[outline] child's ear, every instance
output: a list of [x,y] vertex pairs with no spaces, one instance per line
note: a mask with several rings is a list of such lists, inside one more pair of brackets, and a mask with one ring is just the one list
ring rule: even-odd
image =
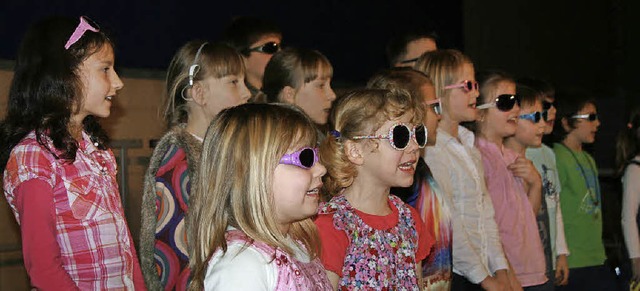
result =
[[345,152],[349,161],[357,165],[361,165],[364,163],[364,159],[362,154],[363,152],[363,147],[362,143],[358,143],[350,140],[345,141]]
[[189,98],[190,96],[192,100],[199,105],[204,106],[206,105],[207,101],[205,97],[205,92],[204,88],[201,83],[197,82],[190,88],[188,89],[189,93]]
[[561,124],[565,132],[569,133],[570,131],[571,133],[572,128],[569,124],[568,118],[564,117],[562,118],[561,119]]
[[291,104],[295,104],[295,90],[293,87],[289,86],[286,86],[281,90],[280,95],[280,100],[282,100],[284,102]]

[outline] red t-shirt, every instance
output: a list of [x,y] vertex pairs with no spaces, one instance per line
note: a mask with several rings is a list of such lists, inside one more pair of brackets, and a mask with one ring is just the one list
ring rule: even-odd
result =
[[[342,274],[342,270],[346,251],[350,242],[344,230],[339,230],[334,227],[333,220],[333,213],[318,215],[315,221],[322,242],[321,251],[321,261],[326,269],[338,275]],[[418,248],[416,258],[418,262],[423,260],[428,256],[435,241],[432,235],[426,227],[419,214],[413,207],[407,205],[410,209],[412,217],[416,224],[415,227],[418,233]],[[396,226],[399,221],[399,214],[398,210],[389,199],[388,204],[392,211],[390,214],[383,216],[368,214],[355,209],[356,214],[360,217],[365,224],[377,230],[387,230]]]

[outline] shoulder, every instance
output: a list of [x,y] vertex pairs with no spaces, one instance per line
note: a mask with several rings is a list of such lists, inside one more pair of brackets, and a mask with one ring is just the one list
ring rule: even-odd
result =
[[[274,261],[267,255],[253,246],[247,246],[241,241],[235,241],[228,245],[227,252],[223,254],[220,250],[216,252],[209,262],[206,273],[204,282],[206,290],[274,290],[277,279],[277,268]],[[251,280],[246,279],[250,274]]]
[[[5,188],[10,185],[16,187],[21,183],[30,179],[39,178],[48,182],[53,187],[55,177],[55,166],[59,162],[51,152],[37,141],[34,133],[30,133],[19,143],[12,149],[5,168],[5,177],[4,175]],[[51,149],[54,146],[50,145]]]

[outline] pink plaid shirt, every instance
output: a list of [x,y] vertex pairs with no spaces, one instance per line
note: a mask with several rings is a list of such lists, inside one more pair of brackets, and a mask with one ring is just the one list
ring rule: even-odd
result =
[[[60,259],[64,269],[81,290],[105,290],[112,289],[125,290],[144,289],[139,265],[121,204],[116,179],[116,163],[112,152],[100,150],[91,143],[88,135],[83,132],[83,140],[80,142],[75,161],[70,163],[57,159],[37,142],[34,131],[13,148],[4,173],[4,192],[18,223],[21,215],[16,206],[18,198],[13,191],[24,182],[35,178],[45,182],[51,187],[54,207],[56,238],[60,251]],[[51,139],[46,138],[49,148],[54,149]]]

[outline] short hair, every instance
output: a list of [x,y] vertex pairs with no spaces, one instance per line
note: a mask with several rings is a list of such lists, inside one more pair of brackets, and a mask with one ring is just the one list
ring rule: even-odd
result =
[[420,39],[425,38],[431,39],[435,42],[437,42],[438,38],[437,34],[432,31],[428,31],[410,30],[392,37],[387,44],[386,49],[387,60],[389,61],[390,67],[399,62],[400,62],[407,52],[407,47],[410,42]]
[[[283,88],[287,86],[297,89],[304,84],[312,81],[319,77],[332,77],[333,73],[333,68],[327,57],[318,51],[307,49],[290,47],[282,50],[273,55],[265,68],[262,90],[267,96],[267,103],[281,102],[279,95]],[[318,76],[318,70],[322,71],[323,76]]]
[[[556,94],[558,97],[556,119],[561,121],[565,117],[570,128],[575,128],[577,120],[570,117],[574,115],[589,104],[597,105],[590,92],[581,88],[567,88],[558,91]],[[555,122],[554,129],[553,131],[555,140],[559,142],[565,139],[569,132],[564,129],[561,122]]]
[[455,82],[462,69],[464,64],[469,64],[473,66],[472,60],[461,52],[453,49],[443,49],[425,53],[419,58],[414,67],[415,69],[428,75],[434,84],[437,98],[441,98],[449,96],[450,90],[445,90],[444,87]]
[[427,75],[421,72],[408,67],[395,67],[389,69],[383,70],[374,75],[367,83],[367,88],[388,89],[400,88],[408,91],[411,97],[415,99],[414,101],[418,104],[423,104],[425,100],[425,96],[423,96],[421,88],[426,84],[433,86],[433,83]]
[[[202,80],[208,77],[221,78],[230,75],[243,75],[245,72],[244,62],[241,56],[232,48],[222,43],[206,43],[203,41],[195,40],[187,43],[178,50],[171,61],[167,73],[166,82],[164,119],[169,127],[188,121],[188,117],[187,98],[185,90],[189,87],[189,71],[191,66],[195,64],[199,66],[199,71],[194,75],[193,80],[198,81]],[[196,60],[196,54],[201,47],[200,54]]]
[[[330,124],[334,125],[334,130],[339,137],[329,136],[320,144],[320,159],[327,169],[327,174],[324,178],[324,188],[329,195],[337,195],[342,189],[350,186],[357,175],[357,168],[349,159],[345,150],[344,141],[351,140],[356,136],[371,135],[387,121],[397,118],[409,112],[413,113],[412,123],[421,123],[423,119],[419,105],[415,103],[406,90],[398,89],[391,90],[381,89],[357,89],[336,100],[331,110],[330,117]],[[373,140],[366,139],[357,142],[377,142]]]
[[[227,227],[231,226],[243,232],[252,240],[259,241],[293,255],[292,247],[285,243],[287,235],[280,232],[274,213],[274,207],[272,187],[275,170],[282,156],[293,146],[306,146],[315,147],[317,138],[313,122],[303,113],[290,105],[258,103],[249,103],[223,110],[218,114],[209,127],[204,141],[199,169],[194,184],[195,188],[190,198],[190,207],[187,219],[190,265],[192,272],[191,290],[201,290],[209,260],[217,250],[227,251],[227,244],[225,234]],[[293,223],[288,234],[293,240],[301,242],[309,253],[312,259],[318,256],[319,248],[319,239],[315,225],[310,217]]]
[[523,77],[516,80],[518,84],[529,87],[545,97],[549,97],[555,99],[555,90],[551,83],[545,80],[532,77]]
[[277,35],[282,36],[282,31],[277,25],[277,24],[269,20],[261,18],[249,16],[241,16],[233,19],[231,23],[224,29],[222,36],[222,41],[226,43],[240,53],[246,56],[249,55],[250,46],[256,42],[262,37],[266,35]]
[[542,92],[535,89],[527,85],[523,84],[519,82],[516,82],[516,90],[518,98],[519,98],[520,106],[534,106],[536,102],[542,102],[545,96]]

